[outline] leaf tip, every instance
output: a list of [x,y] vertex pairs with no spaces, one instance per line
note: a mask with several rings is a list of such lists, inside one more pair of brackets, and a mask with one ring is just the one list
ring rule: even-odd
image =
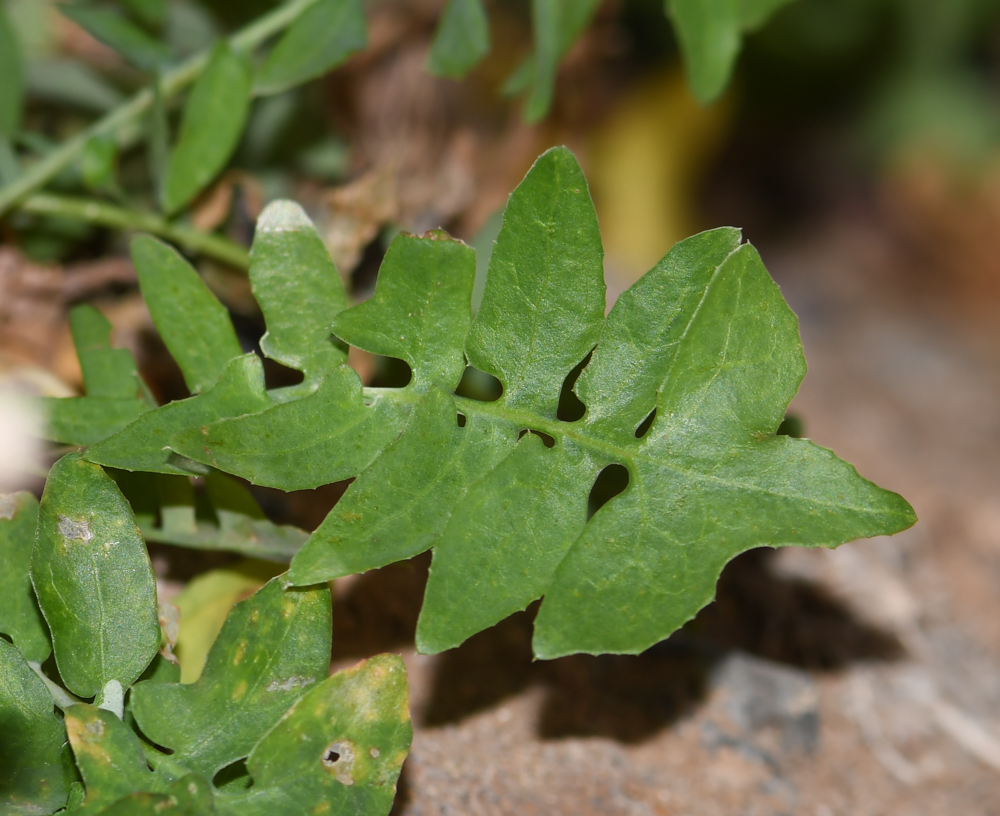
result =
[[272,233],[293,232],[303,230],[313,230],[314,226],[304,209],[296,202],[285,199],[280,199],[272,202],[265,207],[258,220],[256,230],[261,233]]

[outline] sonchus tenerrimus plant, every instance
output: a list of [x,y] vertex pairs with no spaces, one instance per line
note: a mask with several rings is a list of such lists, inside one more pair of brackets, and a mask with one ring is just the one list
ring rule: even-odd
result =
[[[80,741],[89,724],[141,751],[157,782],[122,782],[101,803],[135,790],[180,797],[163,787],[198,773],[191,797],[215,796],[216,808],[273,808],[286,797],[369,795],[370,810],[347,810],[333,797],[330,812],[380,812],[408,740],[400,667],[382,657],[344,679],[321,680],[329,645],[329,596],[316,585],[434,550],[416,646],[426,654],[446,650],[542,597],[534,634],[534,654],[544,659],[572,653],[637,653],[669,635],[711,600],[722,566],[739,553],[759,546],[833,546],[856,538],[898,532],[916,521],[906,500],[872,484],[827,449],[776,432],[806,370],[796,320],[755,251],[734,228],[708,231],[679,243],[605,314],[602,244],[588,185],[572,153],[558,147],[543,154],[510,198],[492,254],[480,308],[473,318],[474,251],[441,231],[396,237],[386,254],[372,298],[348,309],[340,278],[315,230],[298,205],[276,201],[260,218],[251,254],[251,283],[267,324],[262,353],[304,375],[298,386],[266,390],[260,357],[243,353],[227,313],[176,250],[148,236],[134,239],[132,255],[151,315],[193,396],[156,408],[127,353],[110,347],[108,322],[86,306],[71,317],[88,395],[46,403],[51,437],[82,449],[57,463],[46,486],[35,545],[19,545],[54,644],[57,671],[70,692],[99,706],[68,707],[65,724],[89,800],[103,789]],[[102,709],[121,710],[121,696],[149,665],[158,645],[153,586],[140,534],[183,546],[223,548],[292,563],[288,572],[234,611],[197,685],[163,684],[163,660],[124,699],[131,731]],[[2,621],[15,646],[5,649],[39,702],[36,730],[51,759],[45,785],[27,774],[25,792],[65,790],[72,775],[58,763],[63,730],[27,660],[42,661],[46,627],[39,617],[25,635]],[[244,487],[225,473],[286,491],[355,479],[313,535],[269,523]],[[407,362],[413,377],[404,388],[368,388],[347,364],[348,345]],[[503,395],[489,403],[455,393],[469,365],[499,379]],[[612,465],[626,469],[629,484],[588,518],[588,499],[601,473]],[[356,765],[348,793],[335,786],[342,773],[313,760],[335,742]],[[574,422],[560,418],[559,401],[577,370],[573,390],[585,408]],[[284,646],[289,662],[261,679],[243,673]],[[358,730],[338,731],[319,702],[352,710]],[[211,788],[215,773],[245,757],[236,781]],[[18,607],[29,619],[31,590],[22,580]],[[316,735],[300,752],[296,729]],[[245,732],[231,722],[241,710],[249,720]],[[303,634],[288,635],[300,614]]]

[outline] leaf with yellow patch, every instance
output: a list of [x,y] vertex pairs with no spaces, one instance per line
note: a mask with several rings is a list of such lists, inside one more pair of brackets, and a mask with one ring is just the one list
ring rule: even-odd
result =
[[408,709],[405,665],[397,655],[380,655],[324,680],[301,697],[252,752],[246,764],[254,785],[243,793],[217,796],[217,810],[233,816],[269,816],[274,813],[387,814],[392,806],[396,783],[413,734]]
[[154,773],[147,766],[139,739],[127,725],[113,714],[90,705],[81,704],[72,706],[66,710],[65,727],[77,766],[84,781],[86,792],[83,807],[73,812],[75,816],[91,816],[119,799],[135,792],[155,789]]
[[131,710],[140,728],[151,741],[172,750],[171,762],[210,777],[222,768],[247,755],[262,736],[305,690],[324,679],[328,672],[331,643],[331,600],[328,588],[286,589],[284,576],[279,576],[233,608],[212,648],[201,676],[194,684],[140,682],[131,691]]

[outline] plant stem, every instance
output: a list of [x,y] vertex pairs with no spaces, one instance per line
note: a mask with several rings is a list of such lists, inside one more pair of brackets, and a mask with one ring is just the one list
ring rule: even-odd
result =
[[78,704],[82,701],[72,695],[45,675],[41,668],[41,664],[34,662],[29,662],[30,668],[36,673],[46,686],[50,693],[56,706],[63,710],[71,706]]
[[173,224],[156,214],[129,210],[95,200],[40,193],[28,198],[16,206],[22,211],[38,215],[66,217],[116,229],[148,232],[171,241],[190,251],[208,256],[239,269],[246,270],[249,264],[249,255],[245,248],[225,238],[188,227]]
[[[84,129],[33,165],[26,169],[20,177],[0,189],[0,217],[20,200],[41,188],[79,157],[88,141],[95,136],[116,136],[120,130],[136,123],[152,106],[154,98],[153,87],[146,87],[101,119]],[[288,0],[290,1],[256,20],[232,36],[228,42],[235,51],[249,51],[294,22],[303,11],[317,0]],[[192,57],[162,77],[160,81],[160,92],[165,100],[172,98],[197,78],[207,63],[209,56],[207,51]]]

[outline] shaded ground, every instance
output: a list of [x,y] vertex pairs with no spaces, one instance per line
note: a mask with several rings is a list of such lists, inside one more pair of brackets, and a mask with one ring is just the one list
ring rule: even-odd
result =
[[847,816],[1000,812],[1000,422],[1000,344],[988,324],[958,320],[956,305],[926,291],[895,250],[859,221],[840,219],[824,233],[783,249],[762,247],[766,261],[800,318],[810,372],[794,405],[810,437],[855,463],[862,474],[909,497],[922,522],[896,538],[857,542],[833,551],[757,551],[737,559],[724,573],[718,600],[684,631],[639,657],[574,657],[538,664],[530,659],[530,609],[441,657],[417,656],[411,644],[427,562],[399,565],[338,585],[334,658],[343,665],[377,650],[403,650],[410,668],[416,735],[397,803],[396,814],[686,814]]

